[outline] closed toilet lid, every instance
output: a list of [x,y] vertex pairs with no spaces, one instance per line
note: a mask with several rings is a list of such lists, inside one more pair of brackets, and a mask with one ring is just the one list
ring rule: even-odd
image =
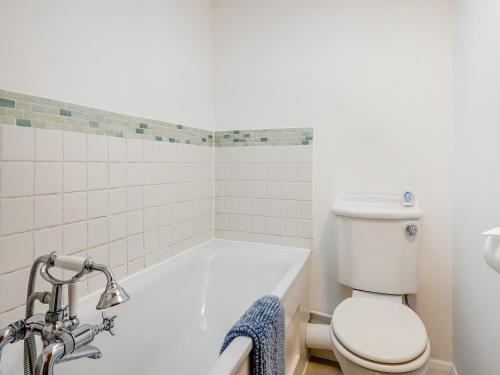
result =
[[419,356],[425,351],[428,339],[425,327],[416,313],[405,305],[391,301],[360,297],[351,297],[340,304],[335,311],[331,323],[333,332],[340,343],[347,349],[356,355],[375,362],[391,364],[402,363],[413,360]]

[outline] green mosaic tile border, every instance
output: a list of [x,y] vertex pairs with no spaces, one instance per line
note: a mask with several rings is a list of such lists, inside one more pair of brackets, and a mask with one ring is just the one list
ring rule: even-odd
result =
[[246,130],[216,131],[215,134],[215,147],[230,147],[253,146],[272,146],[295,145],[309,145],[313,143],[313,128],[282,128],[280,129],[268,129]]
[[196,128],[144,118],[137,117],[101,110],[46,98],[32,96],[0,89],[0,124],[4,124],[27,127],[62,130],[130,138],[139,138],[174,143],[213,146],[214,142],[214,132]]

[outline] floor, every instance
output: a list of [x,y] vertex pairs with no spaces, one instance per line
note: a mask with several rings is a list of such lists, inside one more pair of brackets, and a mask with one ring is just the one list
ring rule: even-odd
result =
[[342,375],[340,368],[335,366],[332,362],[314,358],[310,358],[307,369],[304,375]]
[[[311,359],[309,360],[307,369],[304,375],[342,375],[340,368],[332,362],[311,357]],[[446,372],[435,370],[430,369],[426,375],[442,375],[448,372]]]

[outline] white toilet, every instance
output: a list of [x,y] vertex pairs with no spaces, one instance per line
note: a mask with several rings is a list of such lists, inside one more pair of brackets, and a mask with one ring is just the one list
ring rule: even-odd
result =
[[375,375],[387,373],[400,374],[423,375],[427,373],[430,355],[430,345],[425,327],[416,313],[404,303],[405,295],[417,293],[418,287],[419,259],[421,244],[421,210],[411,201],[404,203],[398,197],[376,196],[345,196],[336,198],[333,208],[335,214],[334,229],[338,282],[353,289],[352,297],[345,300],[336,308],[330,326],[330,331],[334,351],[344,375]]

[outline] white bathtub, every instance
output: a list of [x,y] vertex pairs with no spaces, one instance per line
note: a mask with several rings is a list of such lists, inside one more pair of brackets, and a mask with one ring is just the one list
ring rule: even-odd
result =
[[[248,372],[248,357],[251,347],[251,339],[237,338],[219,358],[219,348],[227,331],[251,304],[259,297],[268,294],[275,294],[282,298],[285,305],[287,334],[287,374],[301,373],[305,364],[305,351],[303,341],[305,324],[308,320],[308,268],[309,250],[270,246],[217,240],[206,243],[123,280],[121,284],[132,297],[129,302],[108,313],[117,313],[117,336],[102,334],[92,343],[101,349],[104,358],[97,360],[82,360],[56,365],[55,375],[119,374],[124,375],[157,375],[172,374],[199,375],[208,373],[212,375],[243,374]],[[4,357],[0,366],[0,375],[22,375],[22,362],[21,345],[17,344],[4,348]],[[99,292],[86,297],[81,301],[80,316],[82,323],[100,322],[100,317],[95,308]]]

